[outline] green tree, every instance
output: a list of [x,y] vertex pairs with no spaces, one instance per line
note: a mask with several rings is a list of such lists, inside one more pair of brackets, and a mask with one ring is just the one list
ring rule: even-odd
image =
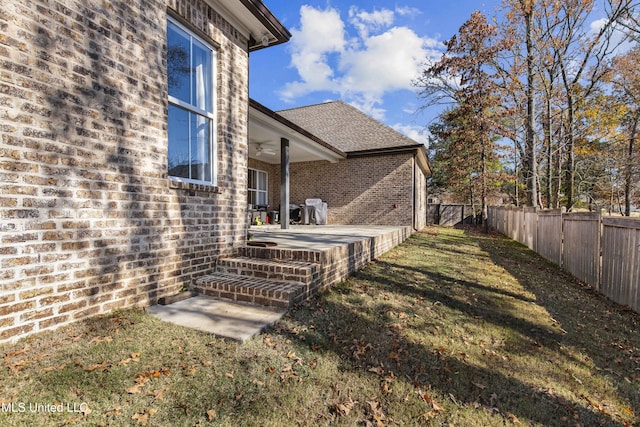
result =
[[[498,159],[496,137],[501,131],[502,91],[493,78],[497,54],[506,49],[507,45],[497,37],[497,28],[489,24],[485,16],[476,10],[462,26],[457,34],[445,43],[447,50],[440,61],[425,70],[423,74],[423,81],[440,81],[450,79],[454,80],[459,84],[452,94],[457,104],[456,108],[449,109],[443,116],[442,134],[437,136],[448,142],[451,156],[447,159],[449,164],[447,169],[457,177],[452,179],[462,184],[465,178],[474,197],[472,182],[477,181],[479,185],[479,193],[483,222],[487,227],[487,200],[492,182],[493,171],[491,165],[496,164]],[[424,93],[431,88],[422,88]]]

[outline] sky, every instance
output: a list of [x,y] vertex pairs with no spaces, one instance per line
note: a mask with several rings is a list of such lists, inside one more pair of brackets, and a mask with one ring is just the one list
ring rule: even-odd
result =
[[451,38],[476,9],[489,17],[494,15],[501,0],[458,0],[436,1],[412,0],[374,0],[363,2],[352,0],[262,0],[265,4],[292,34],[291,40],[287,43],[253,52],[250,57],[250,97],[275,111],[336,100],[341,100],[354,106],[376,119],[421,143],[427,143],[426,127],[438,113],[437,109],[418,112],[420,104],[416,89],[411,83],[418,76],[428,60],[438,61],[444,50],[443,42]]

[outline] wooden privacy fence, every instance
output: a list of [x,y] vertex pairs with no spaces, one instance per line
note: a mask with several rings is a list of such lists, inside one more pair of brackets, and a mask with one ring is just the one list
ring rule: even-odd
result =
[[474,219],[473,216],[473,209],[471,205],[449,204],[428,204],[427,223],[431,225],[452,226],[465,223],[472,224]]
[[630,306],[635,312],[640,312],[640,219],[613,217],[602,217],[597,213],[565,213],[560,210],[539,210],[532,208],[500,207],[489,207],[488,212],[489,225],[501,233],[527,246],[548,260],[560,266],[580,280],[592,286],[617,303]]

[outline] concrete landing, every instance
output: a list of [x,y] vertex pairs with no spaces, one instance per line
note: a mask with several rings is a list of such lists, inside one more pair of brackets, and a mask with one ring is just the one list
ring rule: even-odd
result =
[[236,340],[242,342],[261,332],[266,327],[280,319],[288,310],[270,308],[217,299],[205,296],[197,296],[167,305],[155,305],[147,308],[148,312],[161,320],[187,327],[211,333],[215,335]]

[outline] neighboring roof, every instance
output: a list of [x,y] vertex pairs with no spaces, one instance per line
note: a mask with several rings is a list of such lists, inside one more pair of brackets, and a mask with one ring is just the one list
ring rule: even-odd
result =
[[[261,0],[217,0],[216,9],[222,9],[223,15],[227,19],[241,32],[245,34],[249,39],[249,50],[254,51],[267,47],[287,42],[291,37],[290,33],[264,4]],[[235,16],[235,20],[230,18]]]
[[385,150],[396,148],[416,148],[422,145],[388,126],[376,120],[354,107],[341,101],[335,101],[279,111],[280,115],[316,135],[342,151],[348,153]]

